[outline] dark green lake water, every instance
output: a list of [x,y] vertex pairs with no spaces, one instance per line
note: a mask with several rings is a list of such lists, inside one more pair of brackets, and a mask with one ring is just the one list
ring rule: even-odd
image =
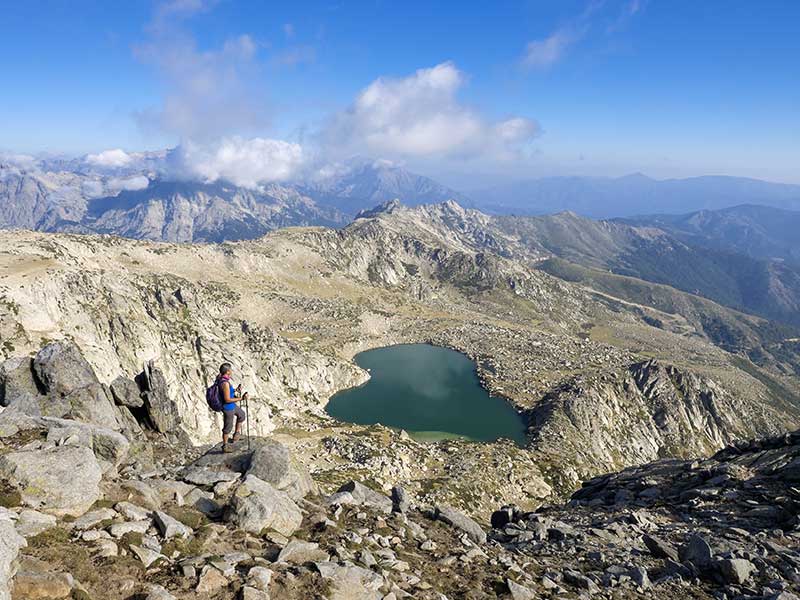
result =
[[371,350],[358,354],[354,359],[357,365],[370,371],[371,379],[362,386],[343,391],[333,396],[326,407],[328,414],[341,421],[367,425],[378,423],[391,427],[401,428],[417,438],[438,439],[449,437],[462,437],[479,441],[490,441],[506,437],[521,445],[525,444],[525,426],[521,417],[511,405],[503,399],[491,396],[480,384],[473,362],[463,354],[449,349],[425,344],[406,344]]

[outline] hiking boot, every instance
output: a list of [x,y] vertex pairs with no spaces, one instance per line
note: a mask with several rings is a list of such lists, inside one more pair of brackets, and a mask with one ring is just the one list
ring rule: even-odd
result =
[[231,441],[235,443],[236,442],[240,439],[241,435],[241,434],[237,432],[233,434]]
[[225,453],[230,453],[234,452],[234,449],[229,445],[231,444],[223,444],[222,447],[222,452]]

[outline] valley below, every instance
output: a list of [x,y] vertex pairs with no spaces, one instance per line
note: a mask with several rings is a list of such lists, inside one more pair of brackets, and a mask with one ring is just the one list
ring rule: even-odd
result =
[[[746,476],[730,467],[719,491],[685,497],[673,489],[698,463],[741,440],[770,438],[747,451],[792,454],[798,441],[783,434],[800,427],[797,342],[767,333],[770,322],[653,282],[558,276],[527,249],[509,246],[480,214],[451,202],[414,208],[389,203],[342,228],[304,227],[280,229],[254,240],[204,245],[143,241],[107,236],[0,231],[0,349],[3,355],[0,461],[82,445],[51,431],[65,421],[103,427],[126,439],[130,448],[110,458],[90,443],[105,462],[96,502],[72,512],[111,510],[85,530],[97,530],[127,520],[118,504],[148,501],[174,516],[181,502],[197,517],[185,539],[199,540],[201,531],[213,531],[216,541],[204,547],[169,546],[158,522],[138,534],[157,539],[159,558],[148,565],[131,543],[115,541],[114,578],[136,580],[128,595],[151,599],[173,597],[246,598],[332,598],[633,597],[696,598],[756,596],[773,574],[767,567],[727,576],[738,564],[704,562],[663,573],[662,553],[678,565],[682,561],[638,536],[672,537],[675,548],[708,524],[671,526],[680,512],[723,501],[721,488],[749,490]],[[474,361],[480,382],[489,393],[511,403],[525,423],[524,442],[423,441],[384,425],[360,425],[334,420],[324,409],[332,395],[367,382],[367,373],[352,360],[362,351],[404,344],[429,344],[459,351]],[[218,458],[219,417],[207,409],[203,395],[223,360],[233,363],[236,381],[250,391],[249,418],[253,441],[274,448],[261,457],[267,484],[292,497],[300,519],[291,528],[273,521],[245,525],[246,517],[268,509],[241,506],[265,491],[247,477],[256,455],[244,454],[238,468]],[[639,552],[615,560],[640,563],[603,580],[602,555],[576,559],[576,545],[600,517],[601,505],[608,520],[640,519],[618,537]],[[762,512],[749,523],[779,545],[797,545],[789,500],[746,497]],[[44,380],[36,365],[51,355],[71,357],[93,395],[107,403],[101,415],[59,387],[63,373]],[[30,537],[21,574],[34,572],[70,543],[95,553],[83,530],[59,525],[60,536]],[[20,521],[20,505],[50,514],[53,507],[12,496],[25,486],[17,466],[0,470],[11,521]],[[598,476],[623,470],[619,502],[598,500]],[[743,543],[715,550],[714,561],[757,561],[734,553]],[[373,563],[366,557],[367,537],[391,553]],[[273,583],[254,585],[244,567],[268,570]],[[289,469],[274,481],[267,477],[278,453]],[[648,463],[676,469],[662,485]],[[586,480],[593,481],[571,501],[580,511],[559,509]],[[781,574],[787,595],[800,576]],[[168,489],[160,499],[148,496],[145,487]],[[469,571],[482,572],[470,592]],[[721,454],[711,470],[729,468]],[[88,597],[103,597],[86,581]],[[132,389],[130,401],[120,399],[122,389]],[[230,568],[212,562],[225,554]],[[747,464],[760,478],[773,475]],[[286,549],[303,547],[294,559]],[[548,521],[547,511],[565,510]]]

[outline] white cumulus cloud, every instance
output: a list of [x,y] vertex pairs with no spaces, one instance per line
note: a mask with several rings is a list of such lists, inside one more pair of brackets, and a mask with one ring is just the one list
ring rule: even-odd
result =
[[124,190],[129,191],[135,191],[145,189],[149,186],[150,181],[147,176],[141,175],[124,178],[110,178],[106,183],[107,187],[110,192],[116,192]]
[[121,149],[111,149],[95,154],[90,154],[86,156],[86,161],[94,166],[115,168],[116,167],[123,167],[128,165],[133,161],[133,157]]
[[265,183],[288,180],[293,177],[304,164],[305,157],[302,147],[298,144],[275,139],[230,137],[209,144],[199,144],[192,142],[185,142],[170,152],[167,158],[168,172],[169,176],[180,179],[198,180],[210,183],[219,180],[225,180],[242,187],[256,188]]
[[406,78],[379,78],[362,90],[348,109],[334,116],[323,133],[323,142],[328,148],[343,151],[393,157],[467,156],[488,155],[495,157],[511,154],[536,135],[538,127],[534,121],[520,117],[498,122],[492,122],[474,110],[460,103],[456,95],[465,82],[465,77],[452,62],[445,62],[431,68],[421,69]]

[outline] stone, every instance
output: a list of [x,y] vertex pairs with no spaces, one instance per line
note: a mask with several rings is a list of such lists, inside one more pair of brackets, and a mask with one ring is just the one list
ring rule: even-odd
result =
[[353,504],[373,508],[387,514],[391,513],[393,508],[392,500],[384,495],[379,493],[356,481],[350,481],[338,489],[336,493],[329,497],[325,502],[330,505],[337,504]]
[[507,586],[512,599],[515,600],[536,600],[537,596],[533,591],[528,588],[517,583],[510,579],[507,579]]
[[302,514],[299,508],[287,494],[276,489],[269,484],[252,475],[247,475],[234,493],[231,502],[231,511],[229,518],[233,523],[246,531],[257,534],[266,529],[271,529],[285,536],[290,536],[300,527],[302,520]]
[[132,544],[129,549],[136,555],[146,568],[150,566],[160,559],[166,559],[163,555],[151,549]]
[[146,533],[153,523],[149,520],[145,520],[143,521],[137,521],[123,522],[112,524],[108,529],[111,536],[115,538],[120,538],[128,533],[138,533],[142,534]]
[[48,571],[30,570],[22,567],[17,573],[13,581],[13,597],[28,600],[51,600],[69,598],[75,583],[71,575],[64,573],[56,573]]
[[38,380],[47,393],[65,397],[76,390],[92,384],[99,383],[93,370],[75,343],[67,340],[48,343],[36,355],[33,361],[33,370]]
[[480,544],[486,543],[487,537],[485,531],[481,528],[479,524],[469,517],[449,506],[444,505],[435,507],[435,518],[444,522],[466,533],[469,538],[474,542]]
[[319,544],[296,539],[292,538],[289,542],[281,551],[278,556],[277,561],[300,565],[305,563],[314,562],[326,562],[330,560],[330,556],[325,552],[319,548]]
[[328,600],[381,600],[382,596],[380,589],[385,584],[382,576],[362,567],[341,565],[331,562],[319,562],[314,564],[322,577],[331,581],[331,590],[328,596]]
[[206,565],[201,572],[198,583],[195,589],[196,592],[201,593],[212,594],[228,586],[229,582],[227,578],[217,569],[209,565]]
[[84,530],[93,528],[97,525],[104,521],[115,519],[118,515],[116,511],[108,508],[103,508],[91,511],[84,514],[72,523],[73,528],[79,530]]
[[261,591],[267,592],[272,581],[273,573],[270,569],[262,566],[255,566],[248,571],[247,578],[247,584]]
[[679,558],[678,553],[673,546],[661,538],[647,534],[642,535],[643,542],[652,555],[657,558],[668,559],[678,562]]
[[93,452],[88,448],[64,446],[42,450],[34,450],[11,452],[0,456],[0,476],[18,490],[25,505],[56,516],[79,516],[86,512],[100,497],[99,483],[102,477],[102,470]]
[[391,498],[393,506],[393,510],[396,512],[403,513],[407,512],[410,506],[410,502],[407,494],[405,490],[402,486],[396,485],[392,487],[391,494]]
[[81,539],[88,542],[92,542],[97,541],[101,539],[108,539],[112,536],[106,531],[95,529],[91,529],[86,531],[81,534]]
[[234,567],[243,562],[246,562],[252,560],[251,554],[244,552],[238,551],[240,552],[232,552],[224,554],[222,558],[228,563],[234,566]]
[[152,510],[156,510],[160,509],[162,501],[159,493],[154,490],[151,486],[144,482],[135,479],[121,482],[120,487],[128,493],[128,500],[136,504],[140,504]]
[[722,559],[714,561],[713,565],[715,569],[726,583],[737,585],[743,585],[748,581],[753,572],[757,571],[755,565],[746,559],[736,558],[731,559]]
[[28,545],[25,538],[18,533],[11,521],[0,517],[0,600],[10,600],[10,582],[17,571],[18,565],[17,557],[20,550]]
[[182,473],[181,478],[185,481],[194,485],[211,486],[219,482],[227,482],[236,481],[241,477],[238,473],[230,471],[224,471],[208,469],[196,467],[190,467]]
[[169,502],[174,502],[178,504],[183,499],[194,490],[202,491],[193,485],[180,481],[165,479],[154,479],[149,482],[151,487],[156,491],[160,501]]
[[111,540],[107,539],[100,539],[96,541],[97,552],[97,556],[103,558],[109,558],[118,556],[119,550],[117,544]]
[[214,493],[206,492],[199,488],[194,488],[184,499],[185,503],[210,517],[215,518],[221,515],[223,508],[214,498]]
[[222,558],[217,557],[213,557],[208,560],[209,565],[213,566],[215,568],[227,578],[233,577],[236,573],[235,566],[226,560]]
[[628,573],[628,575],[634,583],[642,589],[646,589],[650,588],[651,584],[647,570],[642,567],[638,566],[631,569]]
[[139,521],[143,521],[149,519],[153,513],[149,510],[134,504],[126,501],[115,503],[114,509],[128,520]]
[[240,596],[241,600],[270,600],[269,594],[256,588],[248,586],[244,586],[241,590]]
[[706,569],[711,564],[713,551],[704,538],[698,535],[691,535],[686,544],[681,548],[680,557],[683,562],[689,562],[693,564],[700,570]]
[[370,568],[376,565],[377,561],[373,554],[367,549],[362,549],[359,553],[359,560],[365,567]]
[[154,520],[161,534],[164,539],[170,539],[174,537],[186,538],[191,537],[194,533],[192,529],[168,514],[161,511],[154,511],[153,516]]
[[151,585],[148,590],[148,593],[144,600],[176,600],[176,598],[171,594],[163,587],[159,585]]
[[19,518],[16,524],[16,531],[25,538],[32,537],[56,526],[57,520],[55,516],[43,513],[33,510],[22,510],[19,515]]
[[114,400],[117,405],[132,408],[141,408],[144,404],[139,387],[135,381],[120,375],[110,385],[110,389]]
[[586,590],[591,594],[599,593],[600,589],[591,579],[579,572],[568,569],[564,571],[564,581],[569,584]]

